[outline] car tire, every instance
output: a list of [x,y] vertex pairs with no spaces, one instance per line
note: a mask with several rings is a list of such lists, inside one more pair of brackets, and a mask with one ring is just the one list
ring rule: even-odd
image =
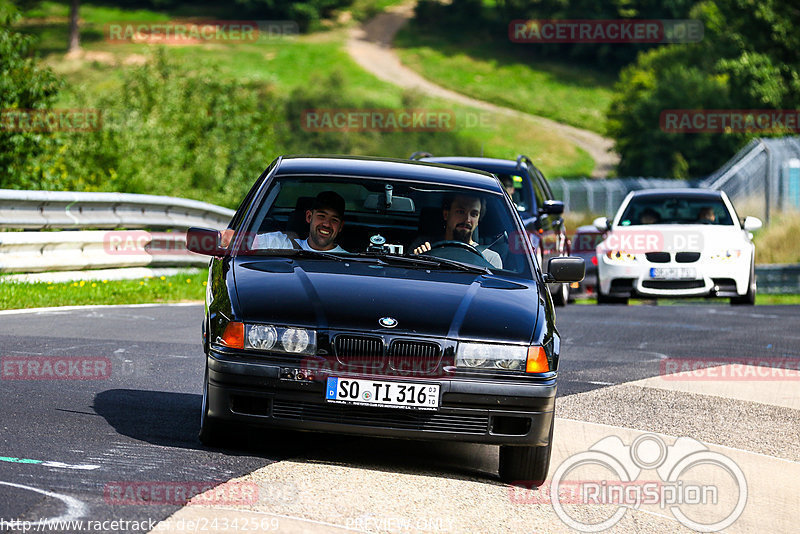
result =
[[754,305],[757,289],[754,266],[754,262],[751,261],[750,273],[747,292],[743,295],[738,297],[733,297],[729,300],[731,305]]
[[596,288],[596,297],[598,305],[617,304],[628,305],[628,298],[624,297],[617,297],[609,296],[603,293],[600,288],[600,283],[598,277]]
[[501,445],[499,453],[499,475],[502,481],[510,484],[516,482],[524,482],[525,487],[537,487],[545,482],[549,469],[553,438],[553,429],[555,414],[553,414],[550,427],[547,446],[533,446],[535,447]]
[[568,284],[562,283],[558,284],[558,288],[555,292],[551,291],[553,302],[556,307],[562,307],[566,306],[569,301],[569,288]]
[[214,447],[221,447],[225,445],[227,438],[230,434],[230,425],[213,417],[209,416],[209,385],[208,368],[205,372],[201,414],[200,431],[198,437],[201,443],[207,446]]

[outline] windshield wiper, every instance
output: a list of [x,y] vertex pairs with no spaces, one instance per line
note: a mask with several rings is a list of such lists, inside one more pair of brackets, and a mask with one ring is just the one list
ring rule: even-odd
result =
[[258,250],[259,255],[285,257],[298,257],[323,258],[338,261],[347,261],[353,257],[350,255],[340,255],[322,251],[316,251],[301,249],[265,249],[261,250]]
[[446,259],[433,256],[428,256],[422,257],[414,255],[405,256],[390,254],[381,254],[379,257],[384,260],[390,260],[402,263],[411,264],[419,266],[440,268],[445,266],[468,272],[472,272],[484,274],[492,274],[488,268],[475,265],[467,264],[454,260]]

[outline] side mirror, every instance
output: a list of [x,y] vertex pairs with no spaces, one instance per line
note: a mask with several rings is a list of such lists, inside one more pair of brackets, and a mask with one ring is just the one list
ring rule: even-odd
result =
[[221,235],[219,231],[211,229],[192,227],[187,230],[186,239],[186,246],[189,251],[200,254],[211,256],[221,256],[225,254],[225,249],[220,246]]
[[763,225],[762,221],[759,218],[751,216],[747,216],[744,221],[743,227],[745,231],[752,232],[761,229]]
[[554,215],[560,215],[564,213],[565,207],[564,203],[559,200],[545,200],[542,207],[541,207],[539,212]]
[[610,230],[611,226],[610,222],[607,217],[599,217],[593,220],[593,225],[601,232],[605,232]]
[[572,282],[579,282],[583,280],[585,275],[585,263],[583,258],[562,256],[551,258],[548,262],[547,272],[545,276],[545,281],[550,283],[559,282],[571,283]]

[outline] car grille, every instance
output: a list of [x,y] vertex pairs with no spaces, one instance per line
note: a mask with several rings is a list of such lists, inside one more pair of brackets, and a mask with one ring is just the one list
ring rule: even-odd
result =
[[396,429],[459,433],[464,434],[484,434],[488,432],[489,416],[477,415],[453,415],[397,409],[364,408],[353,406],[346,406],[275,400],[273,404],[273,417],[282,419],[328,423],[334,423]]
[[700,288],[704,286],[704,280],[646,280],[642,282],[642,286],[646,288],[655,289],[689,289]]
[[441,354],[441,348],[437,343],[407,340],[396,340],[391,344],[389,352],[391,367],[396,370],[429,373],[435,371],[438,367]]
[[336,355],[339,361],[343,364],[365,371],[369,369],[379,369],[383,368],[385,364],[384,347],[383,339],[379,337],[340,335],[334,339]]
[[670,260],[670,253],[666,252],[646,252],[645,256],[647,260],[653,263],[668,263]]
[[681,263],[692,263],[698,261],[700,257],[700,252],[677,252],[676,255],[676,262]]

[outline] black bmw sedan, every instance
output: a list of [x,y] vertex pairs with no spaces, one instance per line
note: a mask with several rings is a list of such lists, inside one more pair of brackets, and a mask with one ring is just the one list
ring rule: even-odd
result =
[[276,159],[255,183],[224,232],[193,227],[187,234],[188,249],[211,256],[203,335],[206,364],[200,438],[204,444],[220,446],[236,437],[236,425],[251,424],[300,430],[416,439],[464,441],[500,445],[500,477],[506,481],[543,481],[546,476],[550,459],[560,342],[547,283],[580,281],[585,267],[580,258],[553,258],[546,273],[542,273],[516,209],[494,175],[450,166],[391,159],[344,157],[284,157]]

